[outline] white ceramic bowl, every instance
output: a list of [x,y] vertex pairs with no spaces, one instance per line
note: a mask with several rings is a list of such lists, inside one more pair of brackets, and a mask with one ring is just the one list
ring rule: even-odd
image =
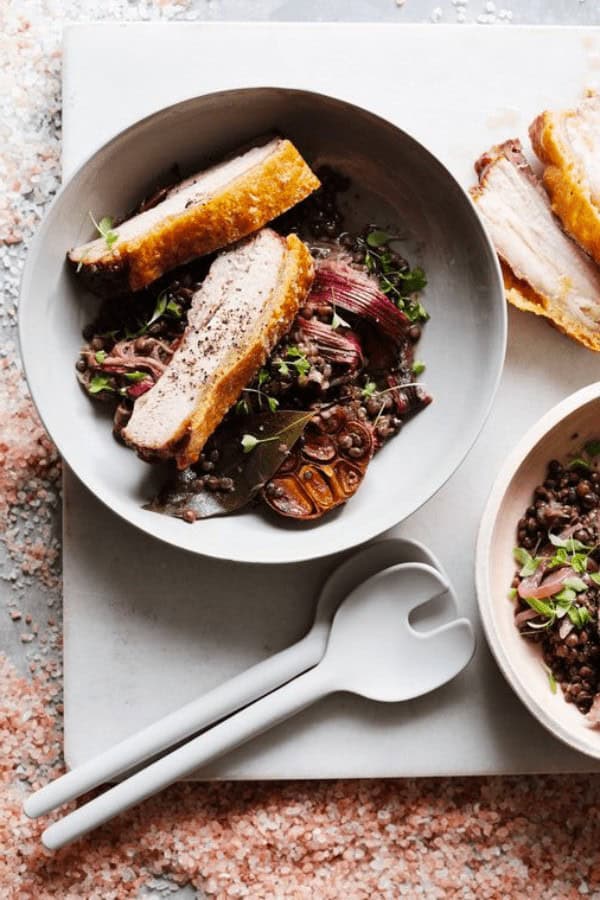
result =
[[552,694],[539,647],[521,637],[514,623],[514,605],[507,597],[515,569],[512,551],[516,544],[517,523],[530,503],[535,487],[544,481],[548,462],[554,458],[563,459],[591,438],[598,438],[600,434],[600,381],[576,392],[553,408],[532,427],[507,459],[494,484],[483,515],[477,544],[476,577],[479,607],[489,645],[506,679],[529,710],[550,732],[570,746],[596,758],[600,758],[600,729],[591,728],[573,705],[566,703],[560,689]]
[[[195,98],[163,110],[131,126],[96,152],[74,175],[54,201],[32,245],[23,277],[20,311],[21,346],[28,382],[40,415],[69,466],[97,497],[129,522],[161,540],[198,553],[237,561],[279,563],[315,558],[357,545],[402,520],[436,492],[458,466],[482,428],[496,389],[504,357],[506,326],[505,304],[497,259],[469,198],[443,166],[427,150],[392,124],[347,103],[307,92],[264,88],[231,91]],[[85,294],[65,265],[65,250],[92,237],[88,211],[116,216],[131,208],[176,161],[186,174],[259,135],[276,130],[294,140],[311,164],[331,163],[352,177],[354,186],[348,196],[349,212],[357,225],[401,223],[410,232],[409,251],[411,260],[424,266],[429,282],[424,299],[432,315],[418,352],[427,363],[426,384],[436,400],[374,459],[362,488],[347,506],[317,523],[299,524],[279,519],[261,509],[190,524],[142,509],[152,490],[152,469],[112,439],[109,415],[86,397],[76,382],[74,367],[82,342],[81,327],[92,318],[96,300]]]

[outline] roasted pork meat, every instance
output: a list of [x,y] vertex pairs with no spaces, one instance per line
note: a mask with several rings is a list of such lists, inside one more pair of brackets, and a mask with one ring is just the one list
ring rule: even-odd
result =
[[543,180],[551,199],[553,210],[560,218],[566,231],[600,264],[600,96],[592,92],[574,110],[558,111],[545,111],[535,119],[530,128],[530,136],[534,151],[544,165]]
[[179,467],[184,468],[196,462],[206,441],[262,365],[273,348],[289,329],[310,288],[313,277],[313,264],[309,250],[297,236],[282,237],[270,229],[264,229],[219,256],[213,263],[203,284],[193,297],[186,330],[165,372],[154,387],[136,401],[131,418],[122,432],[122,438],[145,458],[175,458]]
[[475,163],[480,184],[472,190],[472,195],[503,265],[507,298],[513,305],[549,319],[558,328],[591,349],[600,350],[600,272],[593,262],[563,230],[553,213],[545,190],[524,156],[520,142],[515,139],[494,147]]
[[111,228],[108,234],[69,251],[68,260],[89,289],[102,296],[116,296],[141,289],[168,271],[197,257],[213,252],[252,234],[308,196],[321,184],[290,140],[276,138],[261,146],[254,147],[243,154],[190,177],[168,191],[158,203]]

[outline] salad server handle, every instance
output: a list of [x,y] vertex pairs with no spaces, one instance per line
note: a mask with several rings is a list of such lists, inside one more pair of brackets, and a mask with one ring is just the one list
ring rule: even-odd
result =
[[203,695],[146,727],[43,787],[25,799],[24,812],[31,818],[38,817],[94,788],[114,778],[265,695],[318,663],[324,651],[326,642],[326,628],[314,628],[300,641],[264,660]]
[[195,770],[295,714],[336,689],[335,682],[326,668],[319,665],[253,703],[149,765],[49,826],[42,836],[42,842],[49,849],[57,849],[73,841],[175,782],[189,775]]

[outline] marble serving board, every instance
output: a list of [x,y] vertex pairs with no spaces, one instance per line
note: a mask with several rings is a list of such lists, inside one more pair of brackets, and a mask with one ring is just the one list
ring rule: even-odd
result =
[[[74,26],[65,32],[63,169],[65,177],[105,140],[140,117],[177,100],[229,87],[273,85],[310,89],[352,101],[389,118],[427,145],[467,187],[473,182],[472,160],[494,142],[527,132],[528,123],[545,105],[571,104],[600,78],[600,34],[592,29],[533,27],[406,26],[387,24],[122,24]],[[600,765],[560,745],[533,720],[505,683],[489,653],[478,622],[473,575],[475,532],[491,483],[508,450],[540,415],[566,395],[600,376],[599,358],[570,342],[540,320],[511,310],[506,368],[492,415],[467,461],[438,495],[394,531],[427,544],[442,562],[456,589],[462,611],[477,624],[478,650],[469,668],[453,683],[427,697],[406,704],[380,705],[344,695],[330,698],[202,771],[198,777],[247,779],[408,776],[599,770]],[[235,565],[178,552],[132,529],[97,502],[68,471],[65,475],[64,559],[65,571],[65,746],[68,763],[73,766],[299,637],[310,623],[317,590],[335,559],[282,567]]]

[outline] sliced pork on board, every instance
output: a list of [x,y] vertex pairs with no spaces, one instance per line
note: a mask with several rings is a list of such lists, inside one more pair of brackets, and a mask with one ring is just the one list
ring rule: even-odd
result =
[[546,111],[536,118],[530,128],[530,136],[534,151],[544,165],[543,180],[552,202],[552,207],[561,220],[564,227],[595,260],[600,264],[600,96],[590,93],[576,109],[564,111]]
[[207,440],[265,361],[269,353],[291,326],[299,307],[308,294],[313,278],[313,263],[309,250],[294,234],[285,239],[270,229],[264,229],[219,256],[213,263],[203,284],[193,297],[186,329],[181,343],[164,373],[154,387],[136,401],[131,418],[122,433],[124,440],[146,458],[175,458],[179,467],[184,468],[196,462]]
[[600,351],[600,271],[589,257],[562,229],[558,220],[552,212],[549,199],[540,180],[535,175],[523,154],[520,141],[514,140],[493,147],[475,163],[480,185],[472,189],[472,196],[503,265],[507,298],[516,307],[550,319],[558,328],[590,349]]
[[107,238],[101,237],[70,251],[67,258],[88,288],[101,296],[116,296],[143,288],[166,272],[195,258],[218,250],[253,233],[312,193],[321,184],[290,140],[276,138],[261,146],[252,148],[243,154],[192,176],[171,189],[159,203],[114,227]]

